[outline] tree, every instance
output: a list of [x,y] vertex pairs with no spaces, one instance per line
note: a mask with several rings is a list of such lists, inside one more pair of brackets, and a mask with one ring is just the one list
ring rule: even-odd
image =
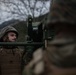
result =
[[[2,9],[2,11],[9,13],[10,14],[10,16],[8,16],[8,19],[9,17],[13,17],[13,18],[19,18],[24,20],[26,20],[26,18],[28,17],[28,15],[31,15],[33,18],[34,19],[34,17],[40,16],[47,13],[49,11],[50,2],[49,2],[50,0],[0,0],[0,3],[1,5],[5,6],[5,9]],[[47,5],[49,5],[47,6]],[[1,8],[1,7],[0,7]],[[12,15],[12,16],[11,16]]]

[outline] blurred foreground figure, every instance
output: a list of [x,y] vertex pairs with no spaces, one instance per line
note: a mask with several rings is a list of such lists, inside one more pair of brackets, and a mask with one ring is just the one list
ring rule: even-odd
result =
[[[21,62],[22,52],[18,47],[14,46],[1,46],[0,49],[0,75],[21,75]],[[11,26],[6,26],[8,27],[5,27],[1,30],[0,35],[0,42],[15,42],[17,40],[18,36],[18,32],[15,28]]]
[[46,41],[48,41],[47,46],[45,50],[41,49],[36,50],[33,55],[33,60],[26,66],[24,71],[25,75],[76,75],[76,24],[75,26],[76,22],[76,0],[53,0],[51,4],[50,11],[47,24],[46,28],[49,30],[52,28],[50,27],[53,27],[55,32],[55,35],[52,41],[48,40]]

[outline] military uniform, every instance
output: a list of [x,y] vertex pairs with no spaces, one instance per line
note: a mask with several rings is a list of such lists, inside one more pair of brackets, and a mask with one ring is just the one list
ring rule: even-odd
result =
[[49,31],[53,25],[55,33],[55,36],[52,38],[54,39],[50,41],[49,39],[49,41],[47,40],[48,41],[47,46],[45,50],[41,49],[39,49],[33,54],[34,56],[32,61],[26,66],[25,67],[24,73],[26,73],[26,75],[76,75],[76,28],[75,23],[76,25],[76,0],[51,0],[50,12],[48,17],[47,24],[46,26]]
[[12,49],[10,49],[0,48],[0,75],[21,75],[21,53],[19,49],[18,48]]
[[[23,51],[17,47],[15,46],[1,46],[0,49],[0,75],[21,75],[22,71],[21,73],[22,69],[21,71],[22,64],[21,66],[22,57],[22,53]],[[8,27],[5,27],[1,30],[0,35],[0,41],[3,42],[2,38],[4,38],[2,37],[8,33],[8,32],[12,31],[16,33],[18,38],[18,33],[16,29],[11,26],[6,26]]]

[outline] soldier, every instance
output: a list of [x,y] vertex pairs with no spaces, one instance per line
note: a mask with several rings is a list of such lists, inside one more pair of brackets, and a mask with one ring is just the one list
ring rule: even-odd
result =
[[[22,52],[18,47],[14,46],[1,46],[0,51],[0,75],[21,75],[21,62]],[[15,42],[17,40],[18,36],[18,32],[14,27],[10,26],[7,26],[3,28],[0,33],[0,42]]]
[[38,49],[33,55],[33,60],[26,66],[24,71],[26,74],[27,75],[76,75],[76,24],[75,26],[76,22],[76,0],[52,0],[50,10],[48,21],[48,22],[47,26],[46,26],[49,31],[53,25],[55,33],[55,35],[52,41],[49,40],[46,48],[44,51],[42,49]]

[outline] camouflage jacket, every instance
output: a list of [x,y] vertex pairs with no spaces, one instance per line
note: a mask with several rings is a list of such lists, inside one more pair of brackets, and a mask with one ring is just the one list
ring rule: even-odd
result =
[[76,63],[76,55],[75,57],[76,53],[76,49],[75,51],[76,47],[76,44],[74,40],[66,39],[62,39],[64,38],[60,39],[54,39],[53,41],[49,42],[47,47],[44,51],[42,48],[37,49],[33,54],[33,58],[31,62],[27,65],[25,67],[23,73],[23,75],[76,75],[76,65],[75,67]]
[[22,51],[21,51],[17,48],[12,49],[0,48],[0,75],[21,75],[21,63]]

